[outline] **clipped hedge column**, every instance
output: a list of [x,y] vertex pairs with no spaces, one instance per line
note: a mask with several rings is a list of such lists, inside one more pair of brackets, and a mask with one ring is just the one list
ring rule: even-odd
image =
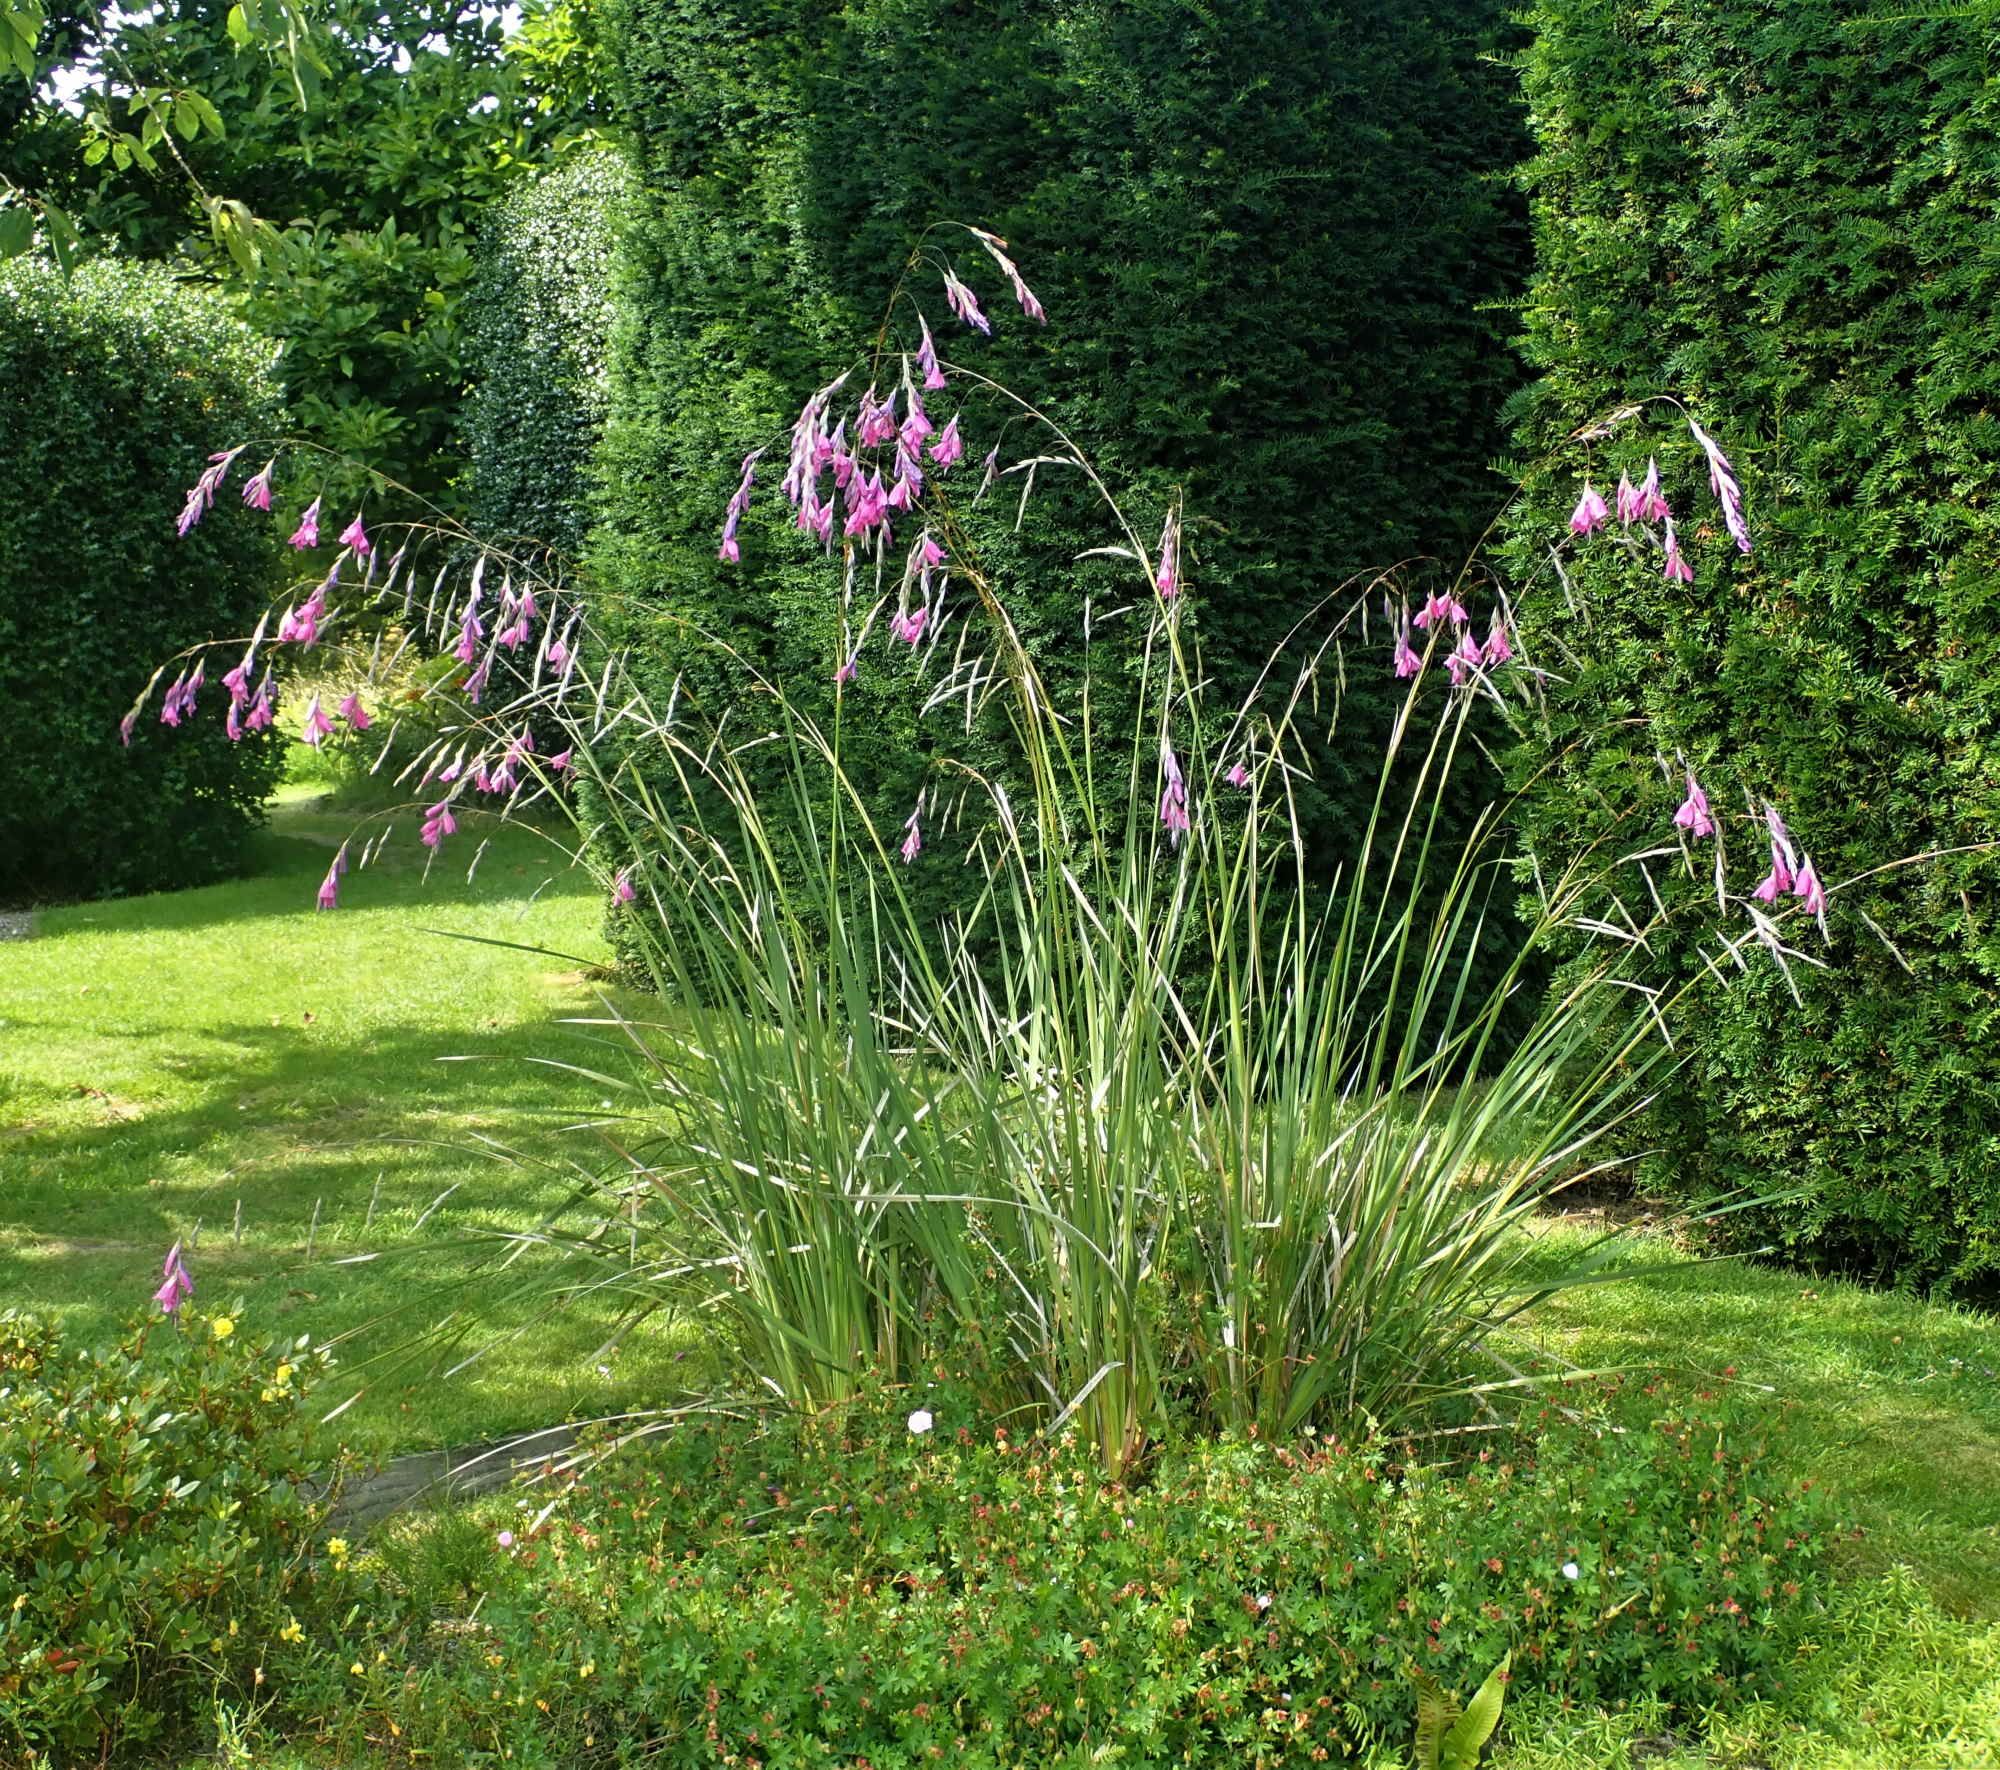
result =
[[281,745],[263,732],[232,746],[216,717],[143,734],[121,747],[118,723],[151,669],[193,636],[249,634],[272,589],[274,560],[268,523],[209,521],[177,541],[175,513],[213,450],[277,431],[280,407],[267,373],[273,351],[212,297],[155,269],[100,262],[64,278],[42,263],[18,262],[0,271],[0,680],[13,739],[0,749],[0,900],[82,897],[184,886],[216,877],[235,866],[280,766]]
[[[1747,794],[1772,797],[1830,885],[1900,857],[2000,839],[2000,156],[2000,92],[1991,79],[1986,25],[1875,20],[1858,0],[1566,0],[1533,8],[1525,76],[1538,152],[1529,174],[1538,262],[1526,340],[1540,379],[1524,409],[1523,455],[1560,450],[1563,477],[1536,482],[1520,534],[1545,535],[1573,498],[1586,451],[1561,439],[1610,407],[1657,392],[1681,396],[1737,458],[1757,551],[1694,539],[1697,580],[1684,588],[1648,567],[1579,563],[1568,595],[1547,576],[1529,622],[1573,676],[1553,734],[1560,760],[1535,793],[1539,844],[1557,857],[1604,833],[1606,808],[1650,791],[1665,835],[1679,786],[1662,783],[1651,743],[1618,723],[1635,715],[1690,757],[1718,810],[1741,814]],[[1990,1287],[2000,1269],[2000,875],[1993,854],[1959,854],[1834,893],[1829,970],[1793,963],[1800,1002],[1768,962],[1726,993],[1705,993],[1684,1084],[1657,1119],[1653,1178],[1694,1199],[1803,1190],[1804,1197],[1754,1214],[1750,1233],[1879,1276]],[[1657,446],[1679,509],[1711,508],[1687,432],[1665,419],[1635,421],[1587,454],[1602,487]],[[1662,888],[1712,893],[1712,881],[1661,868]],[[1757,873],[1755,834],[1737,833],[1744,891]]]
[[585,550],[591,519],[589,470],[607,410],[612,260],[630,183],[621,156],[608,145],[581,150],[496,206],[481,240],[478,274],[462,308],[471,383],[463,422],[471,466],[471,521],[483,539],[538,542],[573,560]]

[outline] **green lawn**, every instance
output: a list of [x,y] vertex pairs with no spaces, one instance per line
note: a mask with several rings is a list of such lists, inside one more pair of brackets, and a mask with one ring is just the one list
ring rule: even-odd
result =
[[[458,1294],[483,1228],[529,1226],[563,1190],[551,1169],[507,1162],[493,1144],[595,1162],[604,1144],[576,1125],[601,1110],[604,1091],[548,1061],[621,1071],[618,1051],[563,1017],[598,1012],[603,908],[593,883],[532,831],[470,821],[427,878],[409,818],[378,864],[348,876],[341,910],[317,914],[313,897],[335,846],[361,815],[318,790],[292,787],[276,803],[252,876],[200,890],[46,910],[31,940],[0,945],[0,1301],[60,1312],[87,1334],[105,1334],[146,1303],[169,1243],[198,1236],[191,1261],[204,1310],[242,1300],[252,1329],[341,1337],[344,1375],[366,1392],[339,1422],[347,1441],[373,1452],[460,1441],[623,1405],[655,1388],[669,1347],[658,1329],[599,1360],[609,1312],[581,1307],[443,1382],[386,1354],[457,1301],[474,1304],[490,1330],[528,1315],[520,1274]],[[458,934],[549,949],[561,958],[450,937]]]

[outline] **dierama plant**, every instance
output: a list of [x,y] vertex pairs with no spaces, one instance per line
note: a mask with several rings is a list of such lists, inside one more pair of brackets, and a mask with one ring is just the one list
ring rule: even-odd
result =
[[[677,690],[658,705],[587,623],[577,592],[531,556],[483,546],[451,525],[343,531],[341,558],[304,605],[262,628],[232,672],[231,728],[265,660],[254,703],[270,719],[270,665],[386,607],[399,635],[355,646],[378,671],[400,645],[440,659],[435,693],[454,712],[399,766],[422,812],[420,839],[435,855],[471,814],[556,806],[663,1010],[653,1025],[608,1013],[645,1065],[610,1171],[580,1160],[581,1193],[620,1231],[554,1218],[524,1242],[585,1262],[567,1285],[725,1321],[745,1388],[817,1411],[850,1398],[864,1380],[919,1380],[947,1357],[972,1371],[989,1417],[1083,1433],[1109,1475],[1126,1474],[1175,1423],[1274,1437],[1418,1422],[1447,1398],[1485,1397],[1532,1380],[1506,1364],[1499,1329],[1554,1287],[1603,1276],[1611,1250],[1598,1243],[1556,1268],[1530,1232],[1533,1216],[1562,1187],[1614,1161],[1609,1138],[1676,1059],[1665,1035],[1673,985],[1649,979],[1651,927],[1625,910],[1617,876],[1715,840],[1719,903],[1783,960],[1788,939],[1773,898],[1809,877],[1774,810],[1749,814],[1768,833],[1773,872],[1733,900],[1723,887],[1718,817],[1690,772],[1680,818],[1633,852],[1536,870],[1517,909],[1506,805],[1467,830],[1443,815],[1454,781],[1477,762],[1479,721],[1529,711],[1552,686],[1502,603],[1474,639],[1469,572],[1421,604],[1382,609],[1391,644],[1355,661],[1375,612],[1351,603],[1276,654],[1256,693],[1214,706],[1200,658],[1198,563],[1178,505],[1150,548],[1087,454],[1030,404],[941,352],[905,281],[875,350],[808,396],[788,437],[749,449],[716,542],[723,561],[753,571],[759,544],[817,549],[828,562],[830,715],[688,630],[708,681],[734,679],[717,702]],[[1087,691],[1061,705],[981,562],[974,506],[1009,469],[963,466],[983,416],[1040,434],[1019,462],[1075,475],[1100,503],[1103,545],[1147,614],[1115,661],[1136,686],[1112,715]],[[1322,685],[1359,666],[1402,684],[1371,809],[1331,886],[1312,884],[1297,805],[1326,714]],[[849,771],[841,744],[847,699],[870,647],[914,648],[938,744],[915,807]],[[928,918],[914,905],[914,874],[951,829],[971,871],[960,908]],[[982,336],[993,329],[934,229],[911,267],[941,270],[944,308]],[[1658,468],[1620,482],[1620,525],[1670,522]],[[1004,240],[968,229],[1026,317],[1045,317]],[[999,770],[954,757],[952,721],[997,729]],[[792,539],[759,539],[758,491],[785,457],[778,487]],[[1719,449],[1695,429],[1733,537],[1741,488]],[[387,833],[344,847],[319,891],[322,908]],[[218,455],[185,509],[199,521],[236,455]],[[1571,522],[1572,545],[1611,521],[1588,487]],[[1546,954],[1592,938],[1537,1002]],[[319,500],[299,520],[296,544],[317,541]],[[305,718],[314,741],[335,736],[316,701]],[[193,713],[181,659],[175,718]]]

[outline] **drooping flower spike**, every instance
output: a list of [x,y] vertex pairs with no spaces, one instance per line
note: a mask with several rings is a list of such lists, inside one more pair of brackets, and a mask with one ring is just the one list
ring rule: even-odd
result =
[[763,450],[759,448],[751,452],[742,459],[739,484],[728,505],[718,558],[733,564],[740,560],[740,547],[736,537],[738,526],[750,503],[755,474],[755,465]]
[[1617,518],[1621,525],[1627,526],[1639,519],[1641,507],[1641,495],[1632,484],[1627,473],[1621,472],[1616,494],[1615,505]]
[[854,684],[858,677],[858,667],[859,651],[857,647],[836,669],[833,680],[837,686]]
[[931,444],[928,453],[941,472],[946,471],[963,457],[964,448],[959,429],[959,416],[955,413]]
[[1244,788],[1249,786],[1251,779],[1250,773],[1245,763],[1240,759],[1226,772],[1225,781],[1233,787]]
[[316,497],[302,514],[295,532],[289,539],[289,544],[296,549],[305,550],[317,547],[319,543],[319,516],[322,500]]
[[1640,519],[1650,522],[1670,520],[1670,508],[1662,492],[1656,458],[1649,457],[1648,471],[1637,492],[1636,513]]
[[1163,741],[1161,763],[1165,781],[1160,803],[1160,820],[1167,833],[1171,845],[1176,847],[1182,835],[1189,831],[1191,823],[1183,778],[1171,745]]
[[1726,455],[1690,414],[1687,418],[1689,430],[1703,451],[1709,468],[1711,486],[1722,509],[1725,527],[1742,554],[1752,553],[1752,541],[1744,518],[1741,486]]
[[1489,669],[1510,661],[1515,655],[1501,614],[1496,610],[1483,649],[1483,662]]
[[992,325],[980,307],[974,292],[958,278],[950,267],[944,269],[945,294],[947,303],[954,315],[984,335],[991,335]]
[[344,842],[337,852],[319,889],[317,896],[317,906],[320,911],[330,911],[337,907],[340,878],[347,869],[347,846]]
[[1426,630],[1440,620],[1448,620],[1457,626],[1468,622],[1469,616],[1464,607],[1450,593],[1432,593],[1411,624],[1418,630]]
[[1023,312],[1039,323],[1046,324],[1046,314],[1041,304],[1026,284],[1017,266],[1004,249],[1005,243],[1000,237],[977,227],[969,229],[979,240],[1007,278],[1014,295]]
[[1691,564],[1681,549],[1671,516],[1665,518],[1663,579],[1692,584],[1695,575]]
[[1171,510],[1165,519],[1158,547],[1158,565],[1154,582],[1156,591],[1163,601],[1171,601],[1178,595],[1180,587],[1179,532],[1175,514]]
[[275,715],[275,695],[272,671],[267,665],[244,721],[246,728],[250,730],[266,729],[272,725]]
[[210,463],[190,490],[177,523],[177,535],[183,539],[209,510],[230,466],[246,445],[240,445],[235,449],[217,452],[210,457]]
[[1770,871],[1754,889],[1752,895],[1766,904],[1773,904],[1779,896],[1793,889],[1798,869],[1798,861],[1786,827],[1775,806],[1766,803],[1764,815],[1770,840]]
[[632,869],[628,866],[617,873],[613,883],[613,897],[618,904],[628,904],[635,901],[637,894],[631,876]]
[[153,1300],[165,1314],[174,1315],[184,1302],[193,1297],[195,1287],[183,1260],[180,1243],[176,1242],[170,1250],[163,1265],[163,1282],[153,1295]]
[[1481,646],[1473,636],[1468,626],[1461,632],[1458,643],[1446,660],[1452,686],[1464,686],[1472,674],[1478,672],[1483,666],[1484,656]]
[[1609,511],[1601,496],[1587,480],[1578,502],[1569,520],[1570,531],[1579,536],[1587,536],[1608,519]]
[[1686,797],[1674,816],[1675,824],[1697,840],[1714,834],[1715,826],[1708,799],[1693,773],[1689,771],[1686,776],[1687,788]]
[[923,386],[926,391],[936,391],[944,388],[947,384],[946,378],[942,372],[927,322],[920,313],[920,343],[916,358],[923,375]]
[[274,457],[255,475],[248,480],[243,487],[242,500],[245,505],[261,512],[269,512],[272,501],[272,479],[275,463]]
[[356,515],[339,537],[340,544],[350,549],[359,558],[366,558],[372,551],[372,543],[366,533],[361,514]]
[[1419,675],[1423,667],[1423,658],[1410,645],[1407,627],[1399,625],[1393,658],[1393,674],[1398,679],[1409,679]]
[[420,840],[423,845],[434,850],[440,847],[444,838],[456,832],[457,826],[448,800],[438,802],[428,808],[420,833]]
[[892,637],[913,647],[919,644],[928,621],[929,611],[926,606],[920,605],[911,610],[898,610],[889,623]]
[[368,730],[373,722],[359,699],[358,693],[351,692],[340,701],[337,709],[339,717],[345,720],[356,732]]
[[301,735],[303,742],[312,747],[318,747],[324,738],[334,732],[334,727],[321,708],[319,696],[315,693],[309,700]]
[[1793,885],[1793,893],[1801,902],[1806,912],[1820,921],[1824,933],[1827,895],[1811,859],[1807,857],[1800,868]]
[[920,821],[923,804],[921,791],[915,805],[904,826],[906,833],[899,850],[901,860],[906,866],[912,863],[922,848]]

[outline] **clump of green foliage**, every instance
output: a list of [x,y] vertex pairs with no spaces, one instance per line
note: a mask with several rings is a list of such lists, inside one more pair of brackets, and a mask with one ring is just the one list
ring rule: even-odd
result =
[[[275,545],[267,525],[209,520],[177,544],[173,530],[180,492],[197,478],[218,437],[271,438],[281,422],[269,371],[272,350],[213,298],[158,271],[100,263],[65,278],[48,266],[24,260],[0,270],[0,422],[9,441],[0,455],[0,684],[16,736],[0,758],[0,896],[85,896],[197,884],[234,868],[279,768],[279,745],[265,732],[231,744],[214,716],[120,747],[119,722],[150,663],[173,654],[191,636],[249,636],[274,585]],[[224,693],[212,675],[204,699],[210,711]]]
[[369,1702],[414,1745],[447,1739],[531,1766],[565,1762],[589,1740],[614,1761],[923,1764],[1319,1762],[1410,1740],[1416,1708],[1408,1666],[1455,1688],[1472,1688],[1511,1650],[1515,1681],[1590,1703],[1653,1695],[1693,1708],[1783,1691],[1794,1637],[1816,1612],[1824,1509],[1768,1467],[1766,1441],[1717,1403],[1648,1395],[1623,1433],[1596,1410],[1580,1425],[1549,1409],[1531,1434],[1501,1434],[1453,1470],[1377,1444],[1205,1441],[1167,1452],[1138,1484],[1106,1481],[1085,1445],[1009,1440],[944,1379],[924,1391],[874,1395],[820,1422],[701,1426],[595,1467],[539,1530],[524,1512],[468,1573],[462,1531],[450,1528],[434,1574],[403,1587],[406,1613],[388,1661],[422,1671],[369,1685]]
[[0,1755],[15,1763],[43,1751],[62,1764],[166,1739],[220,1701],[266,1701],[283,1688],[288,1665],[304,1656],[308,1624],[322,1631],[349,1596],[345,1545],[320,1539],[321,1514],[309,1482],[316,1459],[302,1397],[324,1368],[325,1354],[305,1345],[248,1345],[229,1312],[198,1314],[185,1304],[178,1322],[156,1316],[101,1353],[68,1343],[53,1325],[9,1312],[0,1318],[0,1585],[10,1596],[0,1608]]
[[[1681,396],[1735,455],[1758,542],[1748,558],[1714,549],[1691,587],[1660,582],[1658,562],[1603,545],[1571,567],[1567,586],[1547,572],[1542,536],[1577,495],[1575,478],[1533,480],[1518,531],[1524,572],[1543,567],[1523,617],[1567,683],[1521,778],[1533,773],[1532,841],[1547,861],[1602,840],[1648,782],[1663,830],[1680,782],[1661,785],[1657,752],[1683,751],[1721,811],[1768,794],[1832,886],[1904,856],[1959,850],[1923,866],[1881,871],[1835,899],[1830,969],[1765,967],[1691,1001],[1701,1032],[1651,1128],[1653,1182],[1695,1200],[1800,1191],[1803,1196],[1741,1219],[1753,1235],[1882,1279],[1990,1287],[2000,1271],[2000,927],[1994,919],[2000,805],[2000,258],[1987,248],[2000,187],[1989,27],[1975,18],[1877,21],[1844,0],[1629,6],[1587,0],[1532,8],[1524,69],[1537,155],[1527,173],[1537,256],[1525,343],[1539,379],[1519,410],[1522,455],[1535,457],[1612,408],[1657,393]],[[1656,450],[1682,513],[1704,500],[1700,457],[1684,433],[1641,416],[1563,454],[1605,488]],[[1706,874],[1664,866],[1655,877],[1674,901],[1714,893]]]
[[629,183],[621,155],[606,146],[576,153],[498,204],[481,245],[478,272],[461,312],[471,388],[462,422],[471,475],[471,527],[485,538],[508,546],[524,540],[573,560],[583,554],[590,528],[589,468],[603,428],[607,404],[612,260]]

